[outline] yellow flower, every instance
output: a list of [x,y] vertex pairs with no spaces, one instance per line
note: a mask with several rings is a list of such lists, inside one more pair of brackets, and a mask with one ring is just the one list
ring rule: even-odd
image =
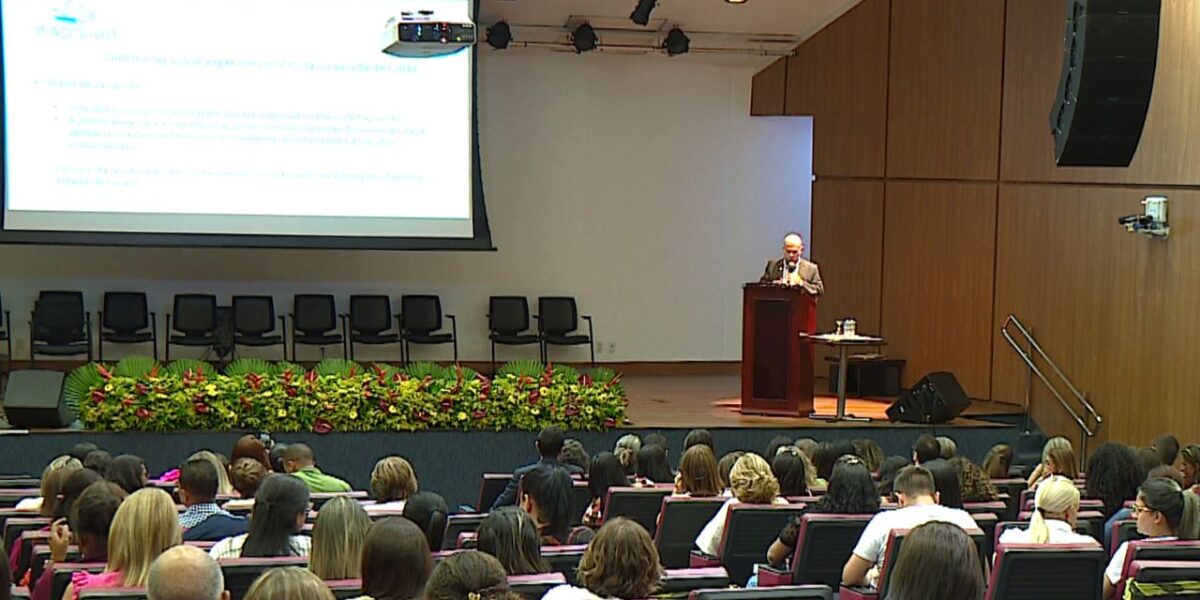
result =
[[464,412],[459,412],[457,415],[457,419],[461,421],[467,419],[468,415]]
[[287,417],[288,414],[286,410],[281,408],[277,412],[277,417],[279,418],[283,418]]
[[358,417],[358,413],[356,410],[352,410],[349,414],[350,419],[357,419]]
[[391,414],[398,414],[399,411],[396,405],[390,405],[388,408],[388,412]]

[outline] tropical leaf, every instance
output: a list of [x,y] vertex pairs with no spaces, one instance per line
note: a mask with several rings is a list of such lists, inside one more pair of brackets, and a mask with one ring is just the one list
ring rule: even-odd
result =
[[468,367],[459,365],[456,365],[449,368],[456,376],[461,375],[461,379],[465,381],[477,378],[478,372]]
[[349,377],[364,373],[363,367],[355,362],[347,359],[337,358],[326,358],[318,363],[313,369],[318,375],[327,376],[331,376]]
[[500,377],[511,375],[518,377],[525,376],[533,378],[538,378],[542,376],[545,370],[545,366],[540,361],[530,360],[518,360],[507,363],[498,369],[497,376]]
[[228,364],[224,370],[224,374],[234,377],[241,377],[251,373],[259,375],[267,375],[272,373],[272,366],[268,361],[257,358],[239,358]]
[[286,361],[279,361],[270,364],[270,373],[273,375],[280,375],[290,370],[295,376],[301,376],[308,370],[298,364]]
[[402,372],[402,369],[393,365],[386,363],[373,363],[371,368],[377,372],[382,371],[385,377],[390,378],[394,377],[398,373]]
[[453,370],[433,362],[424,361],[422,362],[412,363],[404,368],[404,372],[410,377],[414,379],[423,379],[426,377],[430,377],[435,380],[454,380],[458,377]]
[[138,379],[145,377],[151,372],[158,363],[152,357],[135,355],[122,358],[113,369],[113,375],[119,377],[128,377]]
[[64,382],[64,396],[67,404],[71,410],[77,412],[79,404],[89,398],[93,389],[103,385],[104,379],[100,372],[98,363],[89,363],[75,369],[68,374]]
[[592,379],[595,384],[608,386],[615,393],[620,397],[625,397],[625,391],[620,381],[620,376],[612,369],[605,367],[601,367],[594,370],[592,374]]
[[167,372],[177,377],[182,377],[186,372],[201,373],[207,376],[211,376],[217,372],[214,366],[207,362],[195,359],[177,359],[169,364],[166,369]]
[[569,365],[561,364],[552,364],[551,366],[554,376],[563,380],[573,382],[578,380],[580,376],[578,369]]

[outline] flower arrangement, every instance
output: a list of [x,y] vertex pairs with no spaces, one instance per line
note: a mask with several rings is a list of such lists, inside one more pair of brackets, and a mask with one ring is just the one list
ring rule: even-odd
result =
[[92,362],[69,374],[65,386],[67,399],[86,428],[102,431],[253,430],[276,431],[411,431],[433,429],[490,430],[512,429],[535,430],[553,424],[569,430],[599,430],[623,425],[628,402],[618,374],[604,367],[586,375],[567,365],[544,365],[535,361],[515,361],[504,366],[490,379],[465,367],[418,362],[403,368],[385,364],[362,365],[341,359],[326,359],[311,370],[289,362],[271,363],[256,359],[238,359],[221,371],[202,361],[180,360],[164,365],[145,357],[129,357],[112,366]]

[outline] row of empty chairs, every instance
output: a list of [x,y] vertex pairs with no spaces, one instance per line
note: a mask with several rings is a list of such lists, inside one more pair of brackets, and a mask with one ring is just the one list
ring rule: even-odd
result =
[[[222,356],[233,352],[237,346],[265,347],[280,346],[284,360],[288,359],[289,319],[291,356],[295,361],[297,344],[316,346],[341,345],[343,357],[353,359],[356,344],[400,346],[400,362],[409,362],[412,344],[431,345],[452,344],[454,362],[458,361],[457,315],[443,313],[439,295],[405,295],[400,298],[401,311],[393,314],[389,295],[351,295],[347,312],[338,314],[335,296],[326,294],[295,294],[291,314],[277,316],[273,297],[262,295],[234,295],[229,307],[221,307],[213,294],[179,294],[174,297],[172,312],[166,314],[166,360],[171,360],[171,346],[214,348]],[[145,292],[105,292],[99,317],[98,344],[93,344],[92,316],[86,309],[81,291],[42,291],[29,318],[31,362],[39,355],[93,357],[93,345],[104,361],[104,344],[151,344],[154,358],[158,359],[158,313],[150,311]],[[595,365],[592,316],[579,315],[574,297],[549,296],[537,298],[538,314],[531,316],[537,327],[532,328],[528,299],[522,296],[494,296],[489,299],[488,316],[492,367],[496,365],[496,345],[538,345],[541,361],[547,361],[549,346],[589,345],[591,365]],[[4,322],[0,323],[0,340],[7,342],[10,361],[12,329],[10,313],[4,310]],[[578,331],[580,319],[587,323],[587,334]],[[444,320],[449,319],[449,331],[444,331]]]

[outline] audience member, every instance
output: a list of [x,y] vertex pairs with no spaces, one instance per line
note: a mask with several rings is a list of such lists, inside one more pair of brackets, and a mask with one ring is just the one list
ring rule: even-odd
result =
[[[863,460],[855,456],[843,456],[836,463],[827,491],[811,508],[809,512],[816,514],[875,514],[880,508],[880,499],[873,480]],[[781,567],[794,551],[798,540],[798,531],[801,519],[793,516],[785,526],[777,539],[769,547],[767,555],[769,564]]]
[[442,496],[430,491],[422,491],[415,494],[407,501],[401,516],[415,524],[424,534],[427,545],[431,548],[441,550],[449,513],[448,507]]
[[563,447],[558,456],[559,462],[565,466],[570,465],[583,470],[587,469],[590,462],[590,458],[584,446],[579,440],[572,438],[565,438]]
[[874,440],[867,438],[861,438],[853,441],[856,455],[863,460],[868,470],[872,473],[878,473],[881,465],[884,459],[884,455],[880,446]]
[[1141,473],[1148,474],[1150,470],[1162,465],[1161,461],[1157,452],[1151,448],[1137,448],[1135,451],[1135,460]]
[[745,451],[737,450],[726,453],[718,460],[718,471],[724,483],[728,489],[730,478],[730,474],[735,464],[745,453]]
[[250,458],[260,463],[267,470],[271,469],[270,451],[266,443],[258,436],[251,434],[247,434],[238,439],[234,446],[230,456],[230,464],[235,464],[240,458]]
[[909,533],[900,549],[890,578],[888,600],[982,600],[985,590],[982,567],[976,544],[963,529],[952,524],[936,521],[930,521],[915,527]]
[[308,536],[299,535],[311,506],[309,488],[300,480],[292,475],[272,474],[265,479],[257,492],[248,527],[248,533],[220,540],[211,548],[210,555],[217,559],[249,557],[309,556],[311,540]]
[[[556,466],[561,466],[569,473],[583,473],[583,470],[573,465],[565,466],[559,462],[558,457],[565,441],[564,434],[561,428],[557,426],[548,426],[539,433],[535,446],[539,452],[540,458],[538,462],[523,466],[514,470],[511,479],[503,491],[492,504],[491,509],[512,505],[518,501],[517,492],[523,477],[528,473],[543,465]],[[639,438],[632,436],[635,440]]]
[[900,471],[894,483],[894,490],[900,509],[878,512],[868,524],[843,569],[843,581],[850,585],[876,584],[867,578],[870,570],[882,562],[888,536],[892,529],[910,529],[920,524],[932,521],[945,521],[966,529],[976,528],[976,524],[972,517],[963,510],[939,505],[940,494],[936,489],[933,473],[921,466],[909,466]]
[[94,443],[85,441],[76,444],[67,456],[75,459],[82,464],[90,453],[94,451],[100,450],[99,446]]
[[114,514],[108,541],[107,563],[104,572],[97,574],[80,571],[74,573],[63,598],[77,599],[80,591],[92,588],[123,587],[145,587],[151,564],[163,551],[183,543],[174,503],[169,494],[160,489],[148,488],[135,491],[124,500]]
[[1184,479],[1184,485],[1187,487],[1193,487],[1200,484],[1200,445],[1192,444],[1183,448],[1180,453],[1180,471]]
[[713,556],[718,555],[718,545],[721,540],[728,512],[732,506],[740,503],[751,504],[787,504],[787,500],[779,496],[780,487],[767,462],[761,457],[752,453],[746,453],[738,459],[730,473],[730,485],[733,497],[724,503],[711,520],[706,524],[695,541],[696,546],[704,553]]
[[338,493],[351,491],[351,486],[343,480],[323,473],[316,465],[314,454],[308,445],[301,443],[293,443],[288,446],[284,453],[283,460],[285,471],[303,482],[312,493]]
[[363,600],[403,600],[420,598],[433,569],[432,553],[424,532],[413,522],[403,518],[389,517],[372,523],[364,540],[361,563]]
[[674,496],[691,497],[713,497],[720,496],[725,489],[725,485],[721,478],[717,462],[711,447],[700,442],[685,450],[681,459],[679,470],[676,474]]
[[166,550],[151,564],[147,580],[147,600],[230,600],[229,592],[225,590],[223,573],[216,561],[199,548],[180,545]]
[[51,553],[50,558],[43,568],[42,574],[33,589],[32,600],[60,600],[52,597],[52,565],[67,561],[69,546],[73,537],[78,546],[79,554],[78,563],[106,563],[108,558],[108,548],[110,532],[115,515],[126,495],[123,489],[111,482],[101,481],[86,488],[72,505],[69,520],[69,527],[59,522],[52,527],[48,541]]
[[[521,600],[521,596],[510,591],[505,570],[494,557],[486,553],[468,550],[447,556],[438,563],[431,575],[425,591],[425,600]],[[500,510],[511,510],[511,506]]]
[[816,493],[827,488],[828,484],[827,480],[819,477],[815,466],[807,454],[797,446],[793,446],[797,451],[797,456],[801,459],[805,466],[806,486],[810,493]]
[[[1103,534],[1103,546],[1106,548],[1112,548],[1112,538],[1116,524],[1122,521],[1134,518],[1132,509],[1125,505],[1106,521]],[[1159,464],[1149,470],[1143,480],[1143,484],[1151,479],[1160,477],[1170,479],[1175,481],[1183,488],[1185,487],[1180,473],[1171,466]]]
[[360,559],[366,532],[371,523],[370,517],[359,502],[346,496],[337,496],[326,502],[319,511],[312,533],[309,569],[323,580],[356,579],[360,577]]
[[[1192,491],[1181,489],[1177,482],[1164,478],[1153,478],[1146,481],[1139,489],[1133,509],[1137,522],[1137,531],[1151,540],[1200,540],[1200,500]],[[1124,541],[1113,555],[1105,571],[1104,586],[1104,598],[1111,598],[1121,578],[1129,543]]]
[[948,460],[957,476],[963,502],[992,502],[999,500],[999,492],[981,468],[965,457],[958,456]]
[[74,504],[82,493],[93,484],[105,480],[100,474],[90,469],[85,468],[71,471],[64,481],[57,499],[55,510],[52,518],[56,520],[68,519]]
[[939,446],[939,457],[945,460],[949,460],[957,456],[957,447],[956,443],[952,438],[945,436],[939,436],[935,438]]
[[927,462],[923,465],[933,476],[935,483],[935,488],[938,493],[938,503],[943,506],[953,508],[962,508],[963,499],[957,471],[944,458]]
[[1103,503],[1105,520],[1109,519],[1122,508],[1125,502],[1136,499],[1138,487],[1144,479],[1144,472],[1138,467],[1134,451],[1126,446],[1114,443],[1106,443],[1094,450],[1087,463],[1087,477],[1085,485],[1085,495],[1089,498],[1100,499]]
[[1174,466],[1180,450],[1180,445],[1178,439],[1173,435],[1169,434],[1165,434],[1155,439],[1151,447],[1155,451],[1159,458],[1161,464],[1170,466]]
[[607,499],[608,491],[611,487],[624,487],[629,486],[629,482],[625,475],[619,460],[614,454],[607,452],[600,452],[593,457],[589,466],[588,475],[588,487],[591,500],[582,520],[584,525],[598,527],[601,523]]
[[1042,462],[1038,464],[1030,475],[1027,482],[1029,489],[1034,488],[1043,479],[1053,475],[1060,475],[1072,479],[1078,478],[1078,461],[1070,441],[1063,437],[1054,437],[1047,441],[1043,449]]
[[226,502],[223,507],[228,510],[246,510],[252,508],[254,504],[254,498],[262,482],[271,473],[258,461],[245,456],[234,461],[231,466],[229,475],[231,484],[240,497]]
[[543,545],[561,545],[566,542],[571,519],[570,514],[573,483],[567,471],[559,465],[542,465],[528,472],[522,480],[522,495],[521,507],[534,518]]
[[40,481],[41,492],[38,497],[20,499],[15,506],[13,510],[43,513],[43,506],[47,498],[53,499],[59,492],[59,488],[47,489],[47,485],[56,485],[61,487],[63,480],[52,479],[52,474],[64,468],[75,470],[82,468],[81,461],[69,455],[62,455],[52,460],[43,470]]
[[776,455],[771,464],[771,469],[780,486],[780,495],[785,497],[798,496],[804,496],[808,494],[807,481],[807,475],[804,462],[801,456],[801,452],[793,446],[783,446]]
[[267,470],[276,473],[286,473],[284,462],[284,458],[288,445],[283,443],[275,442],[269,451],[269,457],[270,463]]
[[102,450],[94,450],[87,455],[83,462],[83,466],[96,472],[103,477],[107,475],[108,470],[112,460],[112,456],[109,452]]
[[793,445],[793,439],[787,436],[780,435],[774,437],[770,440],[763,458],[769,462],[773,460],[777,454],[780,448]]
[[663,449],[663,452],[669,456],[669,444],[667,439],[662,433],[652,433],[644,436],[642,443],[643,448],[647,446],[656,445]]
[[1095,541],[1093,537],[1075,533],[1074,528],[1079,510],[1080,493],[1073,481],[1062,476],[1053,475],[1041,482],[1036,491],[1033,514],[1028,529],[1011,528],[1000,535],[999,542],[1005,544],[1066,544],[1087,543]]
[[811,438],[802,438],[795,441],[794,445],[811,460],[817,446],[818,446],[818,442]]
[[894,492],[894,481],[896,477],[903,468],[911,465],[911,461],[905,457],[899,456],[892,456],[884,460],[880,468],[880,478],[878,486],[879,495],[884,499],[893,500]]
[[228,465],[225,459],[220,455],[208,450],[204,450],[193,453],[188,460],[203,460],[209,462],[214,468],[217,474],[218,482],[217,494],[226,497],[232,496],[235,492],[228,476]]
[[[534,519],[523,510],[517,507],[503,507],[490,513],[480,524],[477,531],[478,549],[496,558],[508,575],[522,575],[550,572],[550,566],[542,556],[540,550],[540,537]],[[607,452],[602,454],[613,455]]]
[[840,438],[832,441],[831,444],[833,448],[835,456],[834,461],[843,456],[856,456],[857,452],[851,440],[844,438]]
[[[543,596],[543,600],[594,600],[614,598],[623,600],[645,598],[656,592],[663,574],[657,549],[652,539],[641,525],[629,519],[618,517],[606,523],[587,547],[577,569],[577,580],[581,587],[565,585],[554,588]],[[765,461],[756,455],[752,455],[765,465]]]
[[644,445],[637,453],[637,463],[633,485],[640,487],[647,487],[662,483],[670,483],[674,481],[674,475],[671,471],[668,461],[667,452],[664,448],[655,444]]
[[641,449],[642,443],[640,438],[633,434],[627,434],[619,438],[614,448],[613,454],[618,457],[627,476],[635,476],[637,452]]
[[996,444],[989,451],[985,457],[981,467],[990,479],[1004,479],[1008,478],[1014,456],[1013,450],[1011,446],[1007,444]]
[[40,516],[47,518],[54,518],[63,516],[61,508],[64,500],[64,488],[66,483],[77,473],[84,471],[83,467],[72,458],[67,465],[54,471],[45,479],[41,481],[40,491],[42,495],[39,511]]
[[913,464],[918,465],[922,465],[926,462],[940,458],[941,448],[935,437],[929,434],[923,434],[917,438],[913,446]]
[[335,600],[335,596],[322,580],[308,570],[293,566],[270,568],[255,580],[245,595],[244,600]]
[[394,511],[402,511],[408,498],[417,493],[419,485],[414,471],[409,461],[399,456],[388,456],[379,460],[375,465],[371,473],[370,488],[377,503],[368,507],[368,513]]
[[148,481],[148,473],[144,462],[141,457],[126,454],[115,457],[110,464],[106,476],[108,480],[122,487],[127,493],[131,494],[145,487]]
[[715,458],[716,454],[715,444],[711,433],[706,429],[698,429],[690,430],[685,438],[684,443],[684,452],[696,445],[703,445],[707,446]]
[[828,442],[822,442],[815,448],[812,458],[812,462],[815,467],[818,478],[827,482],[831,475],[835,464],[840,455],[832,443]]
[[186,508],[179,516],[179,522],[184,532],[182,537],[186,541],[216,541],[246,533],[248,525],[246,518],[234,516],[216,504],[216,498],[219,481],[217,468],[209,460],[194,458],[187,461],[181,468],[178,483],[178,494],[181,502]]

